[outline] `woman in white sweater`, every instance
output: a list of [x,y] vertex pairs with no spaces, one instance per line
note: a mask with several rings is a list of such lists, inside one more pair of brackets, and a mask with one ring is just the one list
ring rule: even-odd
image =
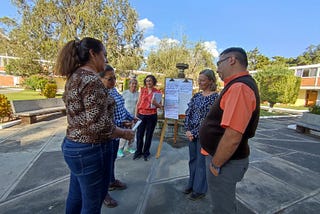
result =
[[[123,90],[122,97],[124,98],[125,102],[125,107],[128,111],[130,113],[133,115],[135,115],[135,113],[137,101],[139,97],[139,92],[137,91],[138,87],[138,80],[137,82],[136,78],[131,78],[129,82],[129,89],[124,91]],[[128,141],[124,139],[121,138],[120,141],[118,155],[118,157],[123,157],[124,155],[124,151],[127,151],[132,154],[136,151],[133,148],[133,143],[132,141]]]

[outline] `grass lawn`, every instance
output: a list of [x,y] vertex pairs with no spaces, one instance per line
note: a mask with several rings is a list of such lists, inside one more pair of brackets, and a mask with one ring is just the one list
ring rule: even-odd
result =
[[[295,106],[288,104],[275,104],[274,107],[283,108],[291,109],[296,110],[308,110],[309,108],[310,107],[300,106]],[[262,104],[261,102],[261,106],[269,106],[269,104],[264,104],[264,103]]]
[[260,109],[260,116],[275,116],[288,115],[286,113],[274,112],[269,112],[265,110]]
[[[46,97],[42,95],[41,96],[39,91],[27,90],[22,90],[24,91],[11,92],[7,93],[3,93],[8,99],[9,100],[25,100],[42,99],[46,99]],[[55,97],[60,97],[63,95],[59,94]],[[1,90],[0,92],[1,94]]]

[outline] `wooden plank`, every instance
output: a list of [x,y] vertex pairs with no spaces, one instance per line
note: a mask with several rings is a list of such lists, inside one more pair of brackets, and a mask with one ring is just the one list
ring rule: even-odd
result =
[[164,137],[166,129],[167,123],[167,119],[166,117],[163,123],[163,126],[161,131],[160,140],[157,150],[156,156],[157,160],[160,156],[160,155],[162,148]]

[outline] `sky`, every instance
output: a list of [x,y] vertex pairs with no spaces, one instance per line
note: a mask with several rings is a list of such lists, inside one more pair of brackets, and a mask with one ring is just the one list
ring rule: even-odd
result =
[[[248,51],[258,48],[260,53],[270,58],[274,56],[295,57],[302,54],[311,45],[320,45],[320,0],[314,0],[231,0],[220,1],[212,0],[129,0],[130,4],[137,12],[139,16],[138,26],[145,31],[144,35],[145,39],[143,45],[144,49],[156,48],[160,40],[166,38],[179,43],[184,35],[190,42],[203,42],[209,51],[216,56],[226,48],[234,46],[241,47]],[[1,0],[0,17],[4,16],[17,17],[15,8],[11,5],[10,0]]]

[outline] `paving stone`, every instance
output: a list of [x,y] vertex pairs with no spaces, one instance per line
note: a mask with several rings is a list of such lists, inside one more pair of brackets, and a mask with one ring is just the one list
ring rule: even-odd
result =
[[[309,153],[302,153],[298,152],[300,153],[295,153],[287,155],[280,157],[286,160],[294,163],[302,167],[304,167],[318,173],[320,173],[320,156],[308,154]],[[317,147],[318,149],[319,151],[319,147]],[[315,147],[314,149],[316,149]]]
[[295,204],[294,205],[284,209],[284,210],[280,212],[283,214],[294,214],[292,213],[301,214],[303,213],[308,214],[319,214],[320,208],[320,203],[312,198],[308,198],[308,199],[301,201]]
[[320,204],[320,193],[318,193],[318,194],[313,197],[313,198],[319,202]]
[[[320,201],[319,164],[320,142],[319,137],[298,133],[286,127],[292,124],[299,118],[279,118],[277,119],[264,119],[260,120],[256,136],[250,140],[251,152],[249,169],[244,178],[237,186],[238,214],[267,213],[318,213]],[[63,213],[68,190],[68,180],[69,170],[64,162],[60,147],[65,134],[66,117],[53,118],[43,118],[37,123],[23,126],[19,125],[0,131],[0,171],[5,172],[0,175],[0,213]],[[155,135],[152,142],[150,160],[146,162],[142,159],[133,161],[132,155],[128,155],[116,161],[116,178],[127,183],[128,189],[121,191],[114,191],[110,193],[119,203],[118,207],[112,209],[102,206],[102,213],[120,214],[171,213],[183,213],[187,214],[196,213],[210,213],[211,200],[208,194],[203,200],[196,202],[190,201],[181,192],[187,183],[188,175],[188,143],[183,139],[179,141],[179,146],[164,142],[159,160],[155,158],[159,142],[159,137]]]
[[282,155],[290,153],[292,153],[292,150],[290,149],[285,148],[281,148],[274,146],[268,145],[253,141],[253,142],[249,144],[251,145],[250,146],[256,147],[255,148],[265,152],[272,155]]
[[17,180],[28,166],[29,164],[33,159],[37,152],[15,152],[11,153],[0,153],[0,170],[1,174],[0,179],[0,199],[11,187]]
[[254,146],[250,146],[250,153],[249,160],[250,164],[252,162],[264,160],[266,159],[270,159],[272,156],[272,155],[258,149]]
[[[193,201],[186,198],[189,197],[181,192],[187,184],[187,179],[180,180],[175,180],[168,182],[156,184],[153,184],[149,193],[149,197],[145,201],[146,206],[144,214],[161,214],[165,213],[167,214],[188,213],[209,213],[212,208],[210,204],[210,200],[208,195],[201,200]],[[201,209],[198,208],[201,207]]]
[[280,209],[283,205],[297,200],[303,197],[303,193],[300,191],[292,189],[292,188],[284,183],[277,180],[270,176],[263,173],[258,170],[253,168],[249,168],[242,181],[237,184],[237,196],[252,210],[257,213],[271,213],[275,212]]
[[4,204],[0,205],[0,209],[2,214],[31,214],[29,213],[36,214],[59,214],[65,212],[65,203],[68,190],[69,181],[67,179],[62,181],[55,184],[30,193],[26,194],[14,199],[8,201]]
[[19,183],[11,193],[8,198],[11,198],[18,194],[20,194],[23,192],[28,191],[37,187],[41,185],[44,185],[64,176],[69,176],[69,170],[66,165],[63,159],[61,152],[50,152],[48,153],[42,153],[41,155],[24,176]]
[[269,145],[282,148],[291,149],[291,150],[304,152],[317,155],[320,155],[320,149],[317,149],[320,147],[320,143],[315,143],[315,140],[320,141],[319,139],[315,139],[314,141],[305,141],[287,140],[273,139],[267,138],[263,138],[265,139],[254,139],[257,141],[266,145]]
[[258,162],[250,163],[253,167],[257,168],[290,185],[298,189],[304,191],[307,195],[307,193],[319,188],[320,174],[313,172],[302,167],[297,166],[286,161],[280,158],[274,157],[274,158]]

